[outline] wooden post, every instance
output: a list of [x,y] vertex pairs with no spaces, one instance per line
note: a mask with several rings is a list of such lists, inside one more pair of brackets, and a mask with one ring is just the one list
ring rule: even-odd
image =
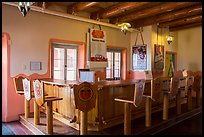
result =
[[179,88],[177,95],[176,96],[176,101],[177,113],[178,115],[181,114],[181,96],[180,98],[181,92]]
[[81,121],[80,119],[81,122],[80,123],[80,135],[86,135],[87,133],[87,112],[80,111],[82,112],[80,112],[81,116],[80,114],[81,119],[80,117]]
[[34,101],[34,124],[37,125],[40,123],[40,113],[38,103],[37,105],[36,101]]
[[25,118],[29,118],[30,110],[30,103],[29,102],[31,101],[29,101],[24,98],[24,104],[25,106],[24,107],[25,111],[24,109],[25,113]]
[[164,98],[163,103],[163,120],[167,120],[168,118],[168,93],[164,93],[164,97],[163,100]]
[[130,135],[131,133],[131,113],[130,104],[128,103],[124,103],[124,135]]
[[53,119],[52,106],[52,101],[48,101],[47,104],[46,112],[47,110],[46,118],[47,130],[48,134],[53,134]]
[[192,110],[192,90],[190,90],[192,89],[188,90],[187,95],[187,104],[188,108],[187,106],[188,111]]
[[145,125],[146,127],[150,127],[151,125],[151,109],[152,101],[150,97],[146,97],[146,101],[145,112],[145,119],[146,117],[145,121]]
[[201,100],[200,95],[200,90],[196,90],[196,107],[200,107],[200,106],[201,102],[200,104]]

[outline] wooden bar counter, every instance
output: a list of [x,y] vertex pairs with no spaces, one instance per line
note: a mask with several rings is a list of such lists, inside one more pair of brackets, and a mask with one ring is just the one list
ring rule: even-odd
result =
[[[91,84],[98,84],[98,90],[96,94],[96,104],[95,108],[88,112],[88,131],[99,131],[106,128],[119,124],[123,123],[124,119],[124,110],[123,103],[116,103],[113,99],[120,97],[124,97],[128,99],[133,100],[134,89],[134,85],[136,80],[118,80],[110,81],[106,80],[102,80]],[[64,99],[53,103],[53,109],[55,112],[54,117],[68,125],[78,130],[79,130],[79,126],[80,116],[79,110],[75,109],[73,86],[75,84],[79,84],[79,81],[72,81],[58,80],[47,78],[43,79],[39,79],[45,83],[45,92],[49,95],[54,95],[58,97],[62,97]],[[145,111],[144,107],[145,103],[145,98],[143,98],[142,105],[136,108],[133,106],[131,106],[132,112],[132,119],[139,117],[144,116]],[[150,82],[151,81],[147,80],[145,86],[147,92],[150,92]],[[151,104],[154,105],[154,103]],[[144,123],[145,125],[145,120]]]

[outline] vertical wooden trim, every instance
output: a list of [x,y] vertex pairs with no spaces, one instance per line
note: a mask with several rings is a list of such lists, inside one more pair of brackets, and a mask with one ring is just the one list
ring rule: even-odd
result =
[[124,103],[124,135],[130,135],[131,133],[131,113],[130,104],[128,103]]
[[145,125],[146,127],[150,127],[151,125],[151,113],[152,101],[150,97],[146,97],[146,100],[145,105],[146,103],[145,110]]
[[164,98],[163,103],[163,120],[167,120],[168,118],[168,106],[169,108],[168,103],[168,93],[164,93],[164,97],[163,100]]
[[87,125],[88,127],[87,122],[87,112],[80,111],[80,115],[81,113],[80,118],[81,116],[80,125],[80,135],[86,135],[87,133]]
[[179,88],[177,95],[176,96],[176,101],[177,113],[178,115],[181,114],[181,99],[180,95],[181,97],[181,92]]

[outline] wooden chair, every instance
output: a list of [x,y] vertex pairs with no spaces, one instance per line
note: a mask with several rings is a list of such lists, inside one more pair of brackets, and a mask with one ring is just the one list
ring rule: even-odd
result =
[[144,90],[145,84],[145,80],[143,79],[139,80],[137,80],[135,84],[134,96],[133,100],[122,99],[120,98],[116,98],[113,100],[118,101],[124,103],[124,134],[127,135],[131,134],[131,108],[130,108],[131,106],[129,105],[133,104],[136,108],[137,107],[141,104]]
[[171,92],[172,80],[170,77],[160,77],[162,78],[158,78],[160,79],[161,91],[163,94],[163,115],[162,119],[165,120],[169,119],[168,118],[168,114],[169,102],[169,93]]
[[22,95],[24,95],[23,85],[22,80],[26,77],[20,76],[16,77],[13,78],[14,84],[15,89],[17,94]]
[[40,120],[40,116],[39,107],[42,106],[46,101],[46,120],[47,130],[48,134],[53,134],[53,109],[52,111],[53,107],[53,101],[57,101],[62,100],[62,98],[54,97],[49,96],[45,97],[44,90],[44,82],[40,82],[39,80],[34,80],[33,83],[34,92],[35,98],[35,102],[36,102],[34,106],[34,119],[39,122],[36,122],[38,125]]

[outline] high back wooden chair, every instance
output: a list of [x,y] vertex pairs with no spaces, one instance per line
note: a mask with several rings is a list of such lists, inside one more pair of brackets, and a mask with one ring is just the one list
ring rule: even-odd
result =
[[43,105],[45,102],[46,104],[46,120],[47,130],[48,134],[53,134],[53,104],[52,106],[53,102],[53,101],[57,101],[62,100],[62,98],[56,97],[46,96],[45,98],[44,89],[44,82],[40,82],[39,80],[34,80],[33,83],[34,92],[36,105],[33,107],[35,107],[34,110],[34,122],[35,120],[39,122],[36,122],[38,125],[40,121],[39,107]]
[[143,79],[139,80],[137,80],[135,84],[134,95],[134,96],[133,100],[129,100],[121,98],[116,98],[113,100],[118,101],[124,103],[124,134],[127,135],[131,134],[131,110],[130,105],[132,104],[136,107],[140,106],[140,105],[142,101],[143,94],[145,85],[145,80]]

